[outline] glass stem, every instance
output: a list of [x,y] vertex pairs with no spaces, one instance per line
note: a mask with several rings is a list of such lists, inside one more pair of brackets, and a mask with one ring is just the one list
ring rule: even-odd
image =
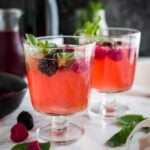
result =
[[61,133],[67,130],[69,125],[67,116],[53,116],[52,119],[52,132],[56,132],[54,133],[58,132]]
[[102,93],[102,103],[100,107],[100,112],[101,112],[103,116],[110,116],[110,117],[114,115],[116,112],[117,106],[116,105],[116,101],[115,94],[109,93]]

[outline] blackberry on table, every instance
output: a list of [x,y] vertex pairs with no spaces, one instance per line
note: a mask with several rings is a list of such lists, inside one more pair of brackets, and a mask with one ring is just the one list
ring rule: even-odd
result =
[[18,124],[19,123],[23,123],[24,125],[27,129],[27,130],[31,130],[32,129],[34,125],[33,124],[33,118],[30,113],[26,111],[22,111],[18,116],[17,119]]

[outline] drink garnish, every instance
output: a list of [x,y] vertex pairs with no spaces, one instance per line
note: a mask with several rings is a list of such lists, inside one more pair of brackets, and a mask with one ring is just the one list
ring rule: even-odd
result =
[[100,34],[99,21],[100,23],[101,17],[99,16],[91,22],[90,21],[86,21],[83,26],[83,28],[79,29],[74,33],[77,35],[81,35],[82,34],[86,36],[92,36]]
[[44,53],[44,56],[39,61],[38,67],[41,72],[48,76],[51,76],[55,74],[59,68],[64,69],[64,68],[68,68],[75,60],[75,58],[77,58],[82,57],[82,53],[75,51],[75,47],[72,45],[66,45],[59,47],[54,43],[50,42],[46,40],[38,40],[34,35],[30,34],[26,34],[27,42],[28,43],[31,45],[35,46],[40,48],[40,52]]
[[36,46],[40,48],[39,50],[43,50],[41,51],[46,54],[51,53],[49,52],[53,49],[51,48],[56,48],[57,46],[55,43],[47,41],[48,40],[39,40],[32,34],[25,34],[27,41],[27,43],[33,46]]

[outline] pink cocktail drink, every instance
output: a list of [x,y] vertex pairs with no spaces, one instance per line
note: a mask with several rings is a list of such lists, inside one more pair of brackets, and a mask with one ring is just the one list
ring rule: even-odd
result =
[[[63,68],[57,68],[57,69],[54,74],[51,70],[51,75],[47,73],[43,73],[41,69],[44,68],[44,63],[51,61],[47,57],[42,63],[42,59],[35,58],[31,56],[26,57],[27,73],[29,83],[30,93],[33,106],[37,111],[49,114],[54,114],[58,115],[65,114],[65,115],[82,111],[83,110],[87,107],[89,93],[90,89],[91,81],[90,73],[91,67],[84,57],[74,58],[68,60],[71,64],[67,67]],[[66,61],[67,60],[62,60],[62,61]]]
[[93,65],[93,88],[97,89],[102,92],[109,92],[107,93],[115,92],[119,92],[127,90],[131,87],[133,82],[135,70],[136,60],[137,55],[136,54],[136,49],[132,47],[127,43],[116,42],[113,44],[109,42],[100,42],[102,43],[97,43],[95,51],[95,55]]

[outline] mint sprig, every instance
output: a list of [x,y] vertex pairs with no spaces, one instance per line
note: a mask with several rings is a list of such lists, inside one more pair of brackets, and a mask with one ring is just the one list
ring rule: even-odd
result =
[[52,49],[53,48],[57,48],[57,45],[55,43],[47,41],[48,40],[39,40],[32,34],[25,34],[28,45],[29,44],[33,46],[37,46],[41,48],[40,50],[44,53],[48,54],[48,52],[49,54]]
[[73,58],[74,56],[74,52],[58,52],[57,54],[57,58]]
[[30,34],[25,34],[26,38],[28,43],[34,46],[37,46],[38,41],[36,37],[34,35]]
[[[27,150],[28,146],[30,143],[21,143],[23,144],[18,144],[14,146],[11,150]],[[46,142],[48,143],[39,143],[40,145],[41,150],[50,150],[50,146],[51,146],[50,142]]]
[[[137,124],[146,119],[146,117],[145,119],[142,115],[132,114],[129,114],[122,116],[118,118],[116,124],[121,126],[121,130],[115,134],[109,139],[106,142],[107,145],[111,147],[115,147],[120,146],[126,143],[126,141],[128,137],[131,132],[135,127]],[[143,128],[143,131],[148,132],[150,131],[149,128]]]
[[99,16],[91,22],[90,21],[86,21],[83,26],[83,28],[79,29],[75,32],[75,35],[79,35],[83,34],[88,36],[92,36],[97,35],[100,33],[99,23],[101,19],[101,17]]

